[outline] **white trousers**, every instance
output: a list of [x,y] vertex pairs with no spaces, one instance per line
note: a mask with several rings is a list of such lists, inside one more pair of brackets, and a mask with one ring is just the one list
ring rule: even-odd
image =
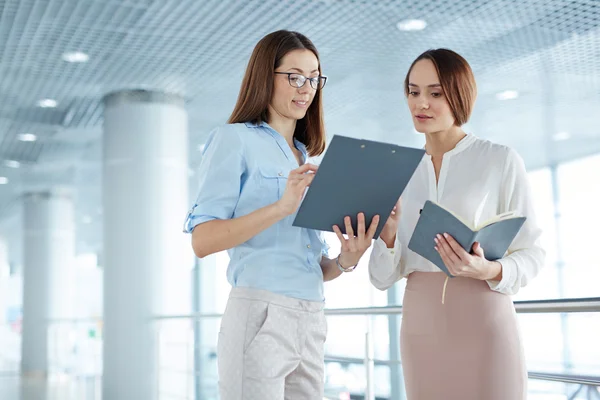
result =
[[246,288],[233,288],[230,294],[219,332],[217,352],[220,400],[322,400],[324,389],[324,344],[327,332],[327,325],[323,310],[323,303],[296,299],[261,290]]

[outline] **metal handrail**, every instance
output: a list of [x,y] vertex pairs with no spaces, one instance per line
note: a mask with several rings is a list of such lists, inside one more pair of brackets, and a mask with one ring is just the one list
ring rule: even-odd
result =
[[[600,312],[600,297],[593,298],[563,299],[523,301],[514,302],[516,312],[521,314],[540,313],[567,313]],[[366,339],[366,354],[364,358],[325,356],[325,362],[335,362],[365,365],[367,372],[367,390],[364,395],[366,399],[373,400],[375,396],[371,386],[374,365],[385,365],[389,366],[400,364],[400,361],[384,360],[376,360],[372,355],[372,351],[368,351],[372,348],[372,340],[367,332]],[[325,309],[325,315],[330,316],[398,315],[402,314],[402,306],[398,305],[391,306],[331,309]],[[592,388],[600,387],[600,377],[534,372],[528,372],[529,379],[552,381],[578,384]],[[159,316],[153,319],[158,320],[189,319],[196,321],[207,318],[220,318],[223,314],[215,313],[206,314],[200,313],[184,315]]]
[[600,376],[589,376],[583,375],[563,374],[551,373],[533,372],[529,372],[528,375],[530,379],[552,381],[567,383],[577,384],[589,386],[596,386],[600,387]]
[[[600,376],[593,376],[569,374],[547,373],[530,371],[528,374],[528,378],[536,380],[554,381],[556,382],[577,384],[591,386],[600,386]],[[332,362],[346,364],[364,364],[364,359],[360,358],[337,356],[325,356],[325,362]],[[377,366],[389,366],[402,363],[399,361],[375,359],[370,360]]]
[[[519,301],[514,302],[515,308],[517,313],[568,313],[591,312],[600,312],[600,297],[592,298],[560,299],[545,300]],[[402,306],[396,306],[369,307],[349,308],[325,309],[325,315],[352,315],[356,316],[373,315],[397,315],[402,314]],[[152,319],[158,320],[189,319],[198,320],[196,319],[219,318],[223,315],[219,313],[191,313],[193,314],[158,316]]]

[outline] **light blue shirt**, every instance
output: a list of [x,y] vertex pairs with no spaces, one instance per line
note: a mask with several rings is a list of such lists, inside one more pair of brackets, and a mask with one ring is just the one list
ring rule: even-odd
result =
[[[266,123],[255,125],[251,123],[224,125],[211,133],[205,146],[199,170],[199,191],[197,199],[187,216],[184,231],[190,233],[196,225],[216,219],[224,220],[243,216],[273,203],[280,199],[285,189],[288,175],[291,170],[298,168],[297,160],[285,139]],[[276,223],[244,243],[228,250],[230,261],[227,271],[228,282],[234,287],[247,287],[266,290],[290,297],[313,301],[323,301],[323,278],[320,262],[323,255],[327,256],[327,246],[323,238],[322,232],[293,226],[295,213]],[[307,158],[306,146],[296,140],[296,148],[301,151],[305,162]]]

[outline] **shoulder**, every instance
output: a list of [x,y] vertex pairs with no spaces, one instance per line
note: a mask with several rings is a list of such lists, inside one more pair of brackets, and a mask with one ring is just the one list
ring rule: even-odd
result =
[[221,144],[229,147],[230,149],[238,147],[242,147],[245,138],[244,131],[248,129],[244,124],[225,124],[214,128],[209,134],[205,146],[205,152],[210,147]]
[[523,162],[522,158],[517,151],[507,145],[501,144],[485,139],[475,137],[473,142],[472,149],[477,153],[484,156],[490,162],[498,163],[499,165],[522,164]]
[[210,137],[217,137],[230,139],[234,139],[243,136],[242,133],[249,129],[243,124],[237,123],[235,124],[224,124],[220,126],[215,127],[210,133]]

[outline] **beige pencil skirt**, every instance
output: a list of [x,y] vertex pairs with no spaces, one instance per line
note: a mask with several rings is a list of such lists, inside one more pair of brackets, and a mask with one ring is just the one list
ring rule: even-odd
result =
[[492,291],[485,281],[456,277],[448,280],[443,305],[442,294],[446,275],[442,273],[413,272],[409,275],[404,297],[401,333],[401,355],[408,400],[526,400],[527,376],[523,351],[513,303],[509,296]]

